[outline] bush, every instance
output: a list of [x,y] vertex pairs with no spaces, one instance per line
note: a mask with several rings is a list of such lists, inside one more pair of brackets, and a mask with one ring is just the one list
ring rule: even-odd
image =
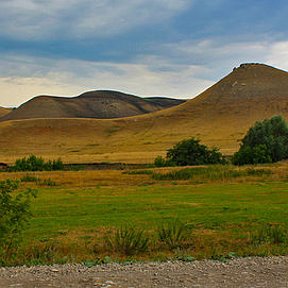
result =
[[288,127],[284,119],[280,116],[275,116],[270,119],[267,119],[261,122],[256,122],[255,125],[250,128],[245,136],[241,141],[241,145],[239,151],[235,153],[232,159],[233,164],[237,165],[252,164],[269,163],[276,162],[280,160],[288,158]]
[[5,257],[9,257],[12,251],[16,249],[19,242],[21,233],[23,230],[25,225],[29,220],[31,216],[30,205],[31,197],[36,197],[36,191],[29,189],[14,196],[12,194],[18,187],[18,181],[7,180],[0,182],[0,263],[3,264]]
[[208,147],[202,144],[200,144],[200,140],[193,138],[189,138],[191,139],[184,140],[178,143],[172,148],[167,151],[167,161],[171,162],[178,166],[196,165],[215,164],[222,164],[226,163],[224,158],[217,148],[208,149]]
[[154,166],[157,167],[163,167],[167,166],[166,160],[161,156],[157,156],[154,161]]
[[60,160],[62,159],[52,160],[54,161],[49,160],[46,163],[42,157],[38,157],[34,155],[30,155],[28,158],[24,157],[25,158],[18,159],[16,160],[15,165],[10,168],[11,171],[46,171],[63,170],[64,166],[62,161]]

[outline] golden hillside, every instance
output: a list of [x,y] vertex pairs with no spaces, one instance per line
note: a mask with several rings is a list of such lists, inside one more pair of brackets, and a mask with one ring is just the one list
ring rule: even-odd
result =
[[287,118],[288,114],[288,73],[263,64],[245,64],[236,69],[230,74],[197,97],[178,106],[157,112],[135,117],[110,120],[80,119],[47,119],[8,121],[0,123],[0,133],[1,161],[11,161],[17,157],[33,153],[51,158],[60,156],[64,161],[69,162],[119,161],[128,162],[149,162],[158,154],[164,154],[166,150],[180,140],[193,136],[200,138],[207,145],[220,147],[224,153],[230,154],[238,148],[239,144],[238,140],[242,138],[246,131],[255,121],[270,117],[277,114],[281,114]]

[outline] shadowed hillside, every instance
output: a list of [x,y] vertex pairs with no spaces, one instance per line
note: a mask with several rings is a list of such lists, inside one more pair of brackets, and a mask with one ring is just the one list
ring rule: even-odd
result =
[[110,120],[72,119],[51,119],[16,121],[8,121],[0,123],[0,147],[10,147],[5,151],[1,149],[4,158],[9,160],[16,155],[24,155],[31,152],[45,156],[61,156],[64,161],[73,162],[112,161],[139,162],[151,161],[158,154],[164,154],[166,150],[180,140],[193,136],[200,138],[207,145],[220,147],[224,153],[230,154],[239,148],[239,141],[254,122],[278,114],[288,117],[288,73],[266,65],[258,64],[245,64],[236,69],[227,76],[197,97],[178,106],[153,113],[134,117]]
[[138,115],[152,112],[183,103],[183,100],[164,98],[159,97],[143,98],[114,91],[92,91],[73,98],[45,96],[39,96],[32,99],[22,105],[0,120],[32,119],[30,118],[94,118],[103,119],[118,118]]
[[0,117],[1,117],[11,112],[13,110],[9,108],[0,107]]

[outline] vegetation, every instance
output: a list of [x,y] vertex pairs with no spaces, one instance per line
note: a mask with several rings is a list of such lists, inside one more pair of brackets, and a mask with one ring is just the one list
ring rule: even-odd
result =
[[34,155],[30,155],[28,158],[24,157],[25,158],[18,159],[16,160],[15,165],[10,168],[11,171],[46,171],[63,170],[64,166],[62,161],[60,160],[62,159],[52,160],[54,161],[48,160],[46,163],[45,161],[42,157],[38,157]]
[[31,197],[35,197],[36,195],[34,190],[29,189],[24,192],[18,194],[14,196],[12,194],[18,187],[18,181],[7,180],[0,182],[0,263],[5,263],[5,259],[10,258],[17,249],[20,242],[20,237],[23,230],[25,226],[30,219],[31,215],[30,207],[30,203]]
[[267,119],[261,122],[256,122],[254,126],[251,127],[243,139],[242,138],[241,145],[239,151],[234,154],[232,162],[237,165],[252,164],[267,163],[276,162],[288,158],[288,128],[287,124],[284,119],[280,116],[275,116],[270,119]]
[[156,167],[175,166],[201,165],[212,164],[225,164],[226,162],[224,157],[217,148],[210,149],[205,145],[200,143],[200,140],[194,138],[190,138],[177,143],[174,147],[168,150],[166,155],[166,159],[160,156],[155,159],[154,164]]
[[188,231],[187,226],[181,222],[177,221],[173,221],[173,222],[163,225],[158,228],[158,234],[159,240],[167,245],[170,250],[177,249],[175,248],[180,248],[183,246],[184,242],[187,238]]
[[255,245],[259,245],[267,243],[270,244],[277,244],[288,243],[288,231],[287,227],[284,227],[278,224],[265,224],[251,234],[251,242]]
[[219,180],[223,181],[235,178],[250,176],[267,176],[271,175],[271,171],[267,169],[255,169],[251,168],[239,170],[229,166],[223,167],[218,165],[218,166],[203,167],[191,168],[186,168],[179,170],[173,170],[165,173],[161,172],[154,172],[152,175],[153,179],[158,180],[186,180],[207,181]]
[[[155,260],[178,259],[184,261],[207,258],[224,259],[233,255],[241,256],[256,255],[288,254],[288,247],[285,239],[288,228],[288,221],[286,216],[288,199],[287,188],[288,164],[282,163],[268,168],[238,167],[224,165],[189,168],[193,174],[192,179],[180,180],[174,178],[158,181],[149,171],[166,174],[186,169],[176,167],[156,169],[139,169],[137,173],[128,173],[118,170],[92,171],[43,171],[30,173],[22,172],[0,172],[0,179],[11,177],[18,179],[25,177],[28,182],[21,183],[27,188],[36,188],[41,192],[30,207],[34,217],[29,218],[31,224],[23,232],[23,240],[17,251],[13,250],[13,257],[8,253],[2,261],[2,265],[27,265],[75,262],[81,262],[92,265],[114,261]],[[57,185],[43,185],[44,179],[57,183]],[[18,195],[14,190],[13,195]]]
[[111,251],[117,252],[123,255],[129,256],[134,255],[145,252],[148,250],[148,246],[149,238],[144,235],[144,231],[133,227],[129,227],[125,226],[127,227],[122,227],[117,229],[114,234],[107,239],[107,242],[108,246],[113,250]]

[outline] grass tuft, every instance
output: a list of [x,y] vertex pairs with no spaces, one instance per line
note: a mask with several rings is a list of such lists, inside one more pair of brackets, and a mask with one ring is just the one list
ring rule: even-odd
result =
[[160,241],[161,242],[165,244],[171,250],[182,247],[184,243],[183,242],[187,239],[189,230],[188,231],[187,225],[184,224],[178,221],[174,221],[174,222],[158,227],[158,237]]
[[148,246],[149,238],[144,235],[144,231],[139,229],[136,229],[132,227],[122,227],[117,229],[113,235],[107,239],[107,244],[110,249],[115,252],[124,255],[128,256],[135,255],[140,253],[145,252],[148,250]]

